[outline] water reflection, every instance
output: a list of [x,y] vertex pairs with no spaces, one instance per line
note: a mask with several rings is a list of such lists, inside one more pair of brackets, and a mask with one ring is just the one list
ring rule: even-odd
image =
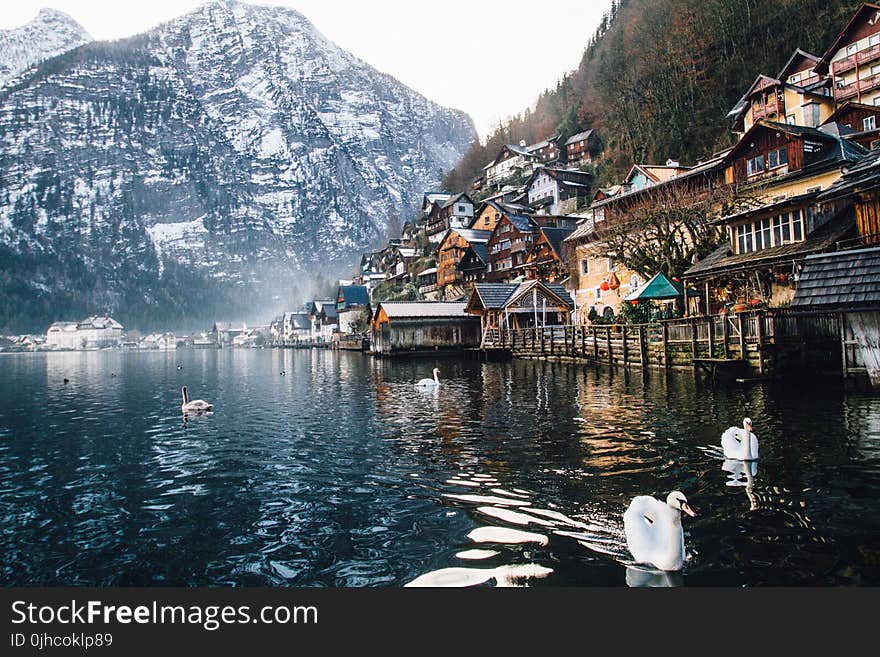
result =
[[[597,369],[526,361],[500,363],[448,360],[377,361],[361,355],[314,350],[213,350],[200,352],[28,354],[0,357],[0,570],[5,585],[177,584],[316,586],[402,585],[445,569],[466,567],[495,573],[481,583],[620,585],[644,577],[630,572],[621,516],[634,495],[682,490],[700,507],[700,516],[688,525],[687,548],[694,555],[682,573],[688,585],[880,584],[880,399],[845,395],[837,387],[791,388],[781,385],[697,387],[688,376],[613,377]],[[760,417],[762,466],[729,470],[706,451],[735,417]],[[184,383],[217,405],[215,415],[181,420],[179,390]],[[419,391],[412,383],[439,366],[443,385],[436,391]],[[508,577],[518,567],[546,568],[544,576]],[[746,514],[740,487],[747,495],[751,512]]]
[[680,587],[684,585],[684,578],[681,572],[673,572],[649,570],[633,566],[626,566],[626,585],[633,588],[660,587]]

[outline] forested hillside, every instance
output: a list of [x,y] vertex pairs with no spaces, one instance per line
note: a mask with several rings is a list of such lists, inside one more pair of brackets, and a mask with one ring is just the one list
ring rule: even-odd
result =
[[663,163],[669,156],[687,163],[733,143],[726,115],[760,72],[775,76],[797,47],[821,56],[860,4],[851,0],[778,0],[774,3],[755,0],[615,0],[601,25],[588,43],[578,68],[538,98],[536,105],[498,128],[484,144],[474,144],[455,169],[448,173],[443,181],[448,190],[464,190],[504,143],[535,142],[561,131],[566,137],[582,127],[598,128],[605,150],[599,182],[615,181],[633,161]]

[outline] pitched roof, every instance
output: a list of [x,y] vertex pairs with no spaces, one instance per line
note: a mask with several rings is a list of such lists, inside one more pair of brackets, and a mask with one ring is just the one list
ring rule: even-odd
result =
[[459,194],[452,196],[441,205],[442,208],[450,207],[463,198],[469,203],[473,204],[473,202],[470,198],[466,193],[459,193]]
[[477,243],[487,243],[492,235],[492,231],[481,230],[473,229],[455,228],[450,230],[458,235],[470,244]]
[[[469,248],[469,250],[473,252],[474,254],[481,262],[484,265],[488,264],[489,260],[489,254],[487,246],[485,243],[475,243],[471,242]],[[464,260],[466,254],[462,259]]]
[[840,179],[819,195],[819,200],[826,200],[846,195],[858,191],[864,191],[877,187],[880,183],[880,153],[872,150],[844,172]]
[[495,283],[477,283],[474,291],[478,294],[483,305],[487,309],[500,309],[504,307],[506,302],[516,290],[520,287],[519,284]]
[[880,308],[880,247],[813,255],[806,258],[798,281],[798,285],[792,303],[793,307],[864,307]]
[[381,302],[376,310],[376,314],[381,307],[390,319],[448,318],[466,318],[465,303],[461,302]]
[[562,248],[564,240],[574,232],[574,229],[568,228],[546,227],[541,229],[541,231],[546,237],[551,246],[559,257],[562,258]]
[[624,298],[625,301],[667,300],[682,297],[684,293],[684,287],[681,283],[671,280],[661,272],[658,272],[644,285]]
[[820,74],[827,73],[832,58],[842,47],[846,43],[846,39],[849,34],[866,12],[876,11],[880,11],[880,5],[872,3],[863,3],[853,15],[851,19],[819,61],[814,70]]
[[362,306],[369,305],[370,300],[369,296],[369,292],[366,286],[354,285],[340,286],[337,298],[337,302],[342,295],[343,302],[346,309],[358,305]]
[[566,146],[589,138],[592,134],[594,130],[591,129],[578,133],[570,137],[565,143]]
[[527,216],[510,213],[505,213],[505,215],[516,228],[523,233],[531,233],[537,231],[537,227],[531,218]]
[[799,59],[805,59],[811,62],[815,66],[820,61],[819,57],[801,49],[797,48],[787,62],[782,68],[777,76],[778,80],[785,80],[796,72],[792,70],[795,62]]

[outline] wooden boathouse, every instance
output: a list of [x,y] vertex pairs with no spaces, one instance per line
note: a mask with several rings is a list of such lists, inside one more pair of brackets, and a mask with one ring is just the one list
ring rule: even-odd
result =
[[380,356],[390,356],[447,353],[457,353],[480,346],[481,339],[479,319],[465,312],[465,302],[382,302],[375,308],[371,322],[370,352]]

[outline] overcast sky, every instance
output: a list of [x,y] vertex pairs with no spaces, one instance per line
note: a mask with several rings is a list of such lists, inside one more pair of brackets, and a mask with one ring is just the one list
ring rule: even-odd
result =
[[[502,119],[520,112],[532,104],[543,89],[555,85],[565,72],[574,69],[610,0],[437,0],[430,2],[416,0],[258,0],[252,4],[289,6],[301,12],[328,38],[381,71],[389,73],[425,96],[443,105],[467,111],[474,120],[482,137]],[[204,0],[150,0],[144,3],[115,0],[1,0],[0,29],[19,26],[31,20],[42,7],[51,7],[71,14],[95,39],[113,39],[134,35],[204,4]]]

